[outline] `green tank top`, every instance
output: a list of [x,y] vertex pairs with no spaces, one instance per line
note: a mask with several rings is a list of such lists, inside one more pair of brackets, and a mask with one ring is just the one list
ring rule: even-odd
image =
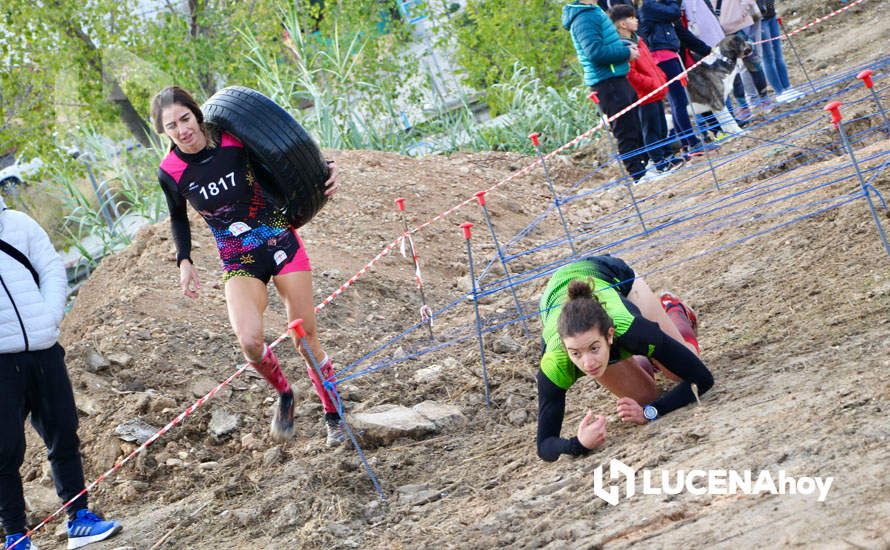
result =
[[[557,323],[563,305],[567,300],[567,290],[570,283],[575,280],[587,281],[595,294],[596,299],[601,303],[612,320],[615,328],[615,341],[625,334],[636,318],[626,306],[621,295],[612,285],[622,282],[618,280],[610,281],[605,280],[598,270],[595,261],[583,260],[565,266],[557,270],[550,279],[541,297],[540,306],[545,351],[541,359],[540,367],[549,380],[566,391],[584,373],[572,363],[558,334]],[[621,350],[621,357],[630,356],[629,352]]]

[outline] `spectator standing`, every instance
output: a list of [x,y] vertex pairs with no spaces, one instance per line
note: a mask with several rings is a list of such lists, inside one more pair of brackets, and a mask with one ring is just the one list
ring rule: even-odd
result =
[[[628,44],[637,46],[640,56],[630,63],[630,68],[627,77],[639,97],[643,98],[666,83],[664,72],[658,67],[645,42],[636,34],[638,23],[635,9],[631,5],[621,4],[612,7],[609,13],[619,35]],[[648,155],[655,167],[656,173],[666,173],[682,165],[684,160],[673,157],[673,150],[666,142],[668,132],[662,100],[668,95],[666,86],[643,102],[638,108],[644,142],[646,146]]]
[[[644,0],[640,12],[639,33],[649,47],[658,66],[669,80],[684,72],[684,66],[679,54],[681,45],[704,57],[710,53],[711,48],[687,29],[680,24],[681,12],[679,0]],[[669,86],[668,95],[674,127],[684,144],[690,156],[698,156],[714,146],[703,144],[693,131],[688,112],[688,100],[685,89],[679,81],[673,81]]]
[[[77,433],[78,421],[73,392],[64,361],[65,351],[57,341],[66,300],[67,280],[63,264],[44,230],[29,215],[8,208],[0,197],[0,517],[6,532],[6,548],[16,544],[16,550],[37,550],[26,534],[27,530],[22,480],[19,471],[24,461],[25,447],[24,422],[30,413],[31,424],[46,444],[57,494],[64,503],[77,496],[85,488],[84,477]],[[116,521],[106,521],[87,510],[87,494],[82,494],[68,506],[68,549],[75,549],[107,538],[120,531],[121,527]]]
[[[638,98],[634,89],[628,81],[626,76],[629,70],[629,63],[637,58],[639,53],[636,47],[623,43],[610,19],[594,0],[577,0],[563,7],[562,20],[563,27],[570,32],[575,49],[584,71],[584,83],[597,93],[603,113],[611,117],[635,102]],[[643,149],[643,139],[637,107],[635,107],[610,123],[627,171],[636,182],[643,177],[648,158]]]
[[781,41],[781,36],[775,9],[775,0],[763,0],[762,18],[760,23],[761,29],[761,37],[765,42],[761,45],[763,66],[766,78],[780,99],[787,96],[786,92],[790,87],[787,69],[784,58]]
[[682,6],[683,12],[687,18],[689,31],[695,35],[710,47],[713,48],[726,36],[710,4],[707,0],[683,0]]

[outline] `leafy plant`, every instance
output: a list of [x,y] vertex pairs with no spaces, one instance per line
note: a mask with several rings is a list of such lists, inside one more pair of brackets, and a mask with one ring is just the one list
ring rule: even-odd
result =
[[[296,116],[307,129],[326,147],[342,149],[359,149],[400,150],[404,140],[395,102],[399,90],[392,66],[404,70],[414,62],[405,58],[400,65],[390,61],[376,61],[371,53],[380,51],[382,39],[370,33],[357,31],[350,35],[343,33],[336,21],[330,28],[330,34],[323,36],[319,33],[305,34],[300,14],[294,5],[288,3],[279,13],[285,32],[284,53],[265,47],[250,29],[243,30],[242,35],[246,48],[245,58],[255,69],[260,89]],[[403,45],[393,45],[392,50],[397,51]]]
[[495,114],[507,112],[509,99],[502,94],[503,89],[493,86],[510,80],[516,67],[532,68],[546,86],[580,86],[581,82],[574,70],[575,54],[569,35],[561,25],[561,9],[565,2],[553,0],[531,0],[520,2],[505,0],[469,0],[463,9],[442,19],[457,40],[445,39],[454,44],[454,55],[464,70],[464,79],[470,87],[485,92],[485,98]]
[[587,90],[580,85],[559,89],[546,84],[534,69],[515,65],[509,81],[492,85],[503,101],[507,112],[505,124],[491,126],[480,130],[486,136],[485,140],[492,148],[535,153],[527,135],[532,132],[541,132],[545,141],[558,145],[568,142],[597,124],[601,115],[598,110],[587,97]]
[[92,130],[67,137],[73,142],[78,144],[77,157],[73,156],[71,150],[58,150],[53,154],[46,154],[42,181],[22,189],[13,207],[24,208],[47,230],[57,249],[78,248],[91,265],[107,253],[121,249],[129,243],[136,228],[142,225],[159,221],[167,213],[162,192],[155,179],[159,157],[153,150],[136,146],[130,150],[121,150],[120,144]]
[[[468,104],[464,103],[460,108],[423,127],[431,135],[424,139],[444,151],[463,150],[507,150],[535,154],[535,150],[527,136],[533,132],[540,132],[546,144],[556,146],[568,142],[596,125],[601,115],[590,100],[586,98],[586,90],[580,86],[562,90],[546,85],[534,70],[515,65],[509,82],[493,85],[504,98],[506,113],[485,123],[477,122]],[[600,135],[593,135],[590,141],[598,139]]]

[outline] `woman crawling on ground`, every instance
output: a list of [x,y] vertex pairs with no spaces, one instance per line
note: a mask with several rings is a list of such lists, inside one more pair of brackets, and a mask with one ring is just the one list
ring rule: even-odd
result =
[[[191,204],[204,218],[214,235],[222,263],[224,288],[230,321],[245,357],[280,394],[271,425],[272,436],[280,441],[293,435],[294,395],[275,355],[263,342],[263,314],[268,304],[267,285],[271,278],[285,305],[289,321],[302,317],[312,355],[320,361],[322,374],[329,380],[333,379],[333,366],[318,340],[312,293],[311,268],[305,248],[295,229],[290,227],[282,208],[263,186],[263,174],[255,171],[241,142],[233,135],[206,127],[200,107],[188,92],[178,87],[167,87],[152,99],[151,116],[156,131],[167,135],[172,141],[170,151],[160,164],[159,182],[167,198],[183,294],[195,299],[201,284],[190,256],[191,236],[186,204]],[[310,361],[307,350],[302,349],[295,337],[294,344],[304,357],[309,375],[324,408],[328,447],[344,441],[339,415]],[[331,174],[326,184],[326,195],[331,196],[339,187],[336,167],[330,162]]]
[[[562,453],[580,457],[603,443],[606,435],[606,419],[589,411],[579,424],[576,436],[567,439],[559,437],[564,417],[566,392],[581,376],[588,375],[617,396],[617,414],[622,421],[640,424],[650,422],[695,400],[694,390],[702,395],[713,386],[713,377],[700,359],[696,336],[697,320],[695,313],[670,292],[662,292],[660,301],[642,278],[637,278],[634,272],[623,260],[606,255],[587,258],[560,268],[549,281],[541,298],[544,350],[537,378],[539,409],[537,439],[538,456],[545,461],[555,461]],[[656,369],[678,384],[659,397],[654,378]]]

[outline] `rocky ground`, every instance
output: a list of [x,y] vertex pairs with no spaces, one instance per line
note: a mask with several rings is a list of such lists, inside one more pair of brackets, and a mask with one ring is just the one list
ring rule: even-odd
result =
[[[586,458],[544,463],[534,453],[538,320],[530,320],[530,339],[516,324],[485,335],[492,404],[486,408],[471,303],[461,303],[438,318],[433,330],[439,344],[466,337],[455,345],[354,378],[338,386],[354,418],[387,406],[448,408],[446,417],[401,434],[382,435],[364,426],[365,453],[388,499],[379,500],[352,447],[325,449],[321,410],[290,344],[278,348],[299,396],[296,439],[278,446],[267,435],[273,395],[250,369],[93,492],[94,505],[126,525],[120,536],[96,548],[334,547],[371,548],[458,547],[755,547],[782,546],[888,548],[890,428],[890,359],[890,264],[863,199],[779,228],[803,212],[793,208],[857,191],[851,172],[819,103],[723,145],[714,160],[721,189],[717,190],[703,158],[676,176],[634,189],[652,233],[641,236],[632,218],[625,188],[600,188],[618,173],[613,167],[596,171],[596,152],[586,151],[553,160],[549,167],[560,192],[584,194],[564,208],[573,230],[590,229],[585,247],[603,246],[629,260],[654,288],[668,286],[688,299],[700,314],[703,357],[717,383],[701,402],[644,427],[623,425],[614,413],[614,399],[585,379],[569,392],[565,435],[589,408],[609,418],[607,444]],[[122,425],[160,427],[234,371],[241,359],[228,324],[214,245],[195,217],[195,259],[205,287],[195,302],[182,297],[167,224],[145,228],[127,250],[106,260],[83,287],[62,328],[79,409],[87,478],[94,479],[137,447],[115,432]],[[332,152],[342,169],[344,189],[301,233],[313,262],[316,303],[329,294],[402,231],[393,198],[406,197],[410,225],[419,223],[526,166],[532,159],[501,153],[410,159],[378,152]],[[322,341],[341,369],[418,322],[419,301],[410,260],[395,251],[319,314]],[[639,469],[785,470],[791,476],[831,476],[835,479],[824,503],[809,495],[639,495],[611,507],[593,494],[594,470],[613,458]],[[465,245],[457,224],[476,222],[473,251],[479,270],[494,254],[477,206],[470,205],[415,235],[430,303],[435,310],[459,299],[468,287]],[[822,29],[799,35],[796,42],[816,75],[837,72],[851,59],[864,61],[888,50],[879,22],[888,16],[887,4],[870,0]],[[550,193],[538,169],[492,192],[488,202],[499,238],[504,242],[547,208]],[[43,447],[31,429],[24,476],[33,518],[39,520],[57,507]],[[353,371],[430,346],[423,330],[412,332]],[[513,315],[513,297],[502,291],[482,300],[481,313],[492,326]],[[885,162],[890,141],[870,133],[856,151],[865,170]],[[562,228],[553,214],[514,249],[527,250],[557,238]],[[520,274],[568,254],[560,245],[520,258],[510,267]],[[266,333],[270,341],[285,329],[284,309],[272,291]],[[546,279],[539,278],[517,288],[524,308],[530,312]],[[63,547],[58,521],[35,538],[42,548]],[[813,120],[821,121],[788,144],[760,145]],[[794,16],[807,22],[829,8],[807,5]],[[890,171],[870,182],[890,198]],[[874,110],[862,101],[845,110],[850,119]],[[870,118],[856,123],[860,131],[880,122]],[[858,89],[843,97],[845,101],[865,97]],[[775,108],[771,116],[795,109],[795,104]],[[775,200],[812,187],[807,194]],[[595,232],[609,222],[613,232]]]

